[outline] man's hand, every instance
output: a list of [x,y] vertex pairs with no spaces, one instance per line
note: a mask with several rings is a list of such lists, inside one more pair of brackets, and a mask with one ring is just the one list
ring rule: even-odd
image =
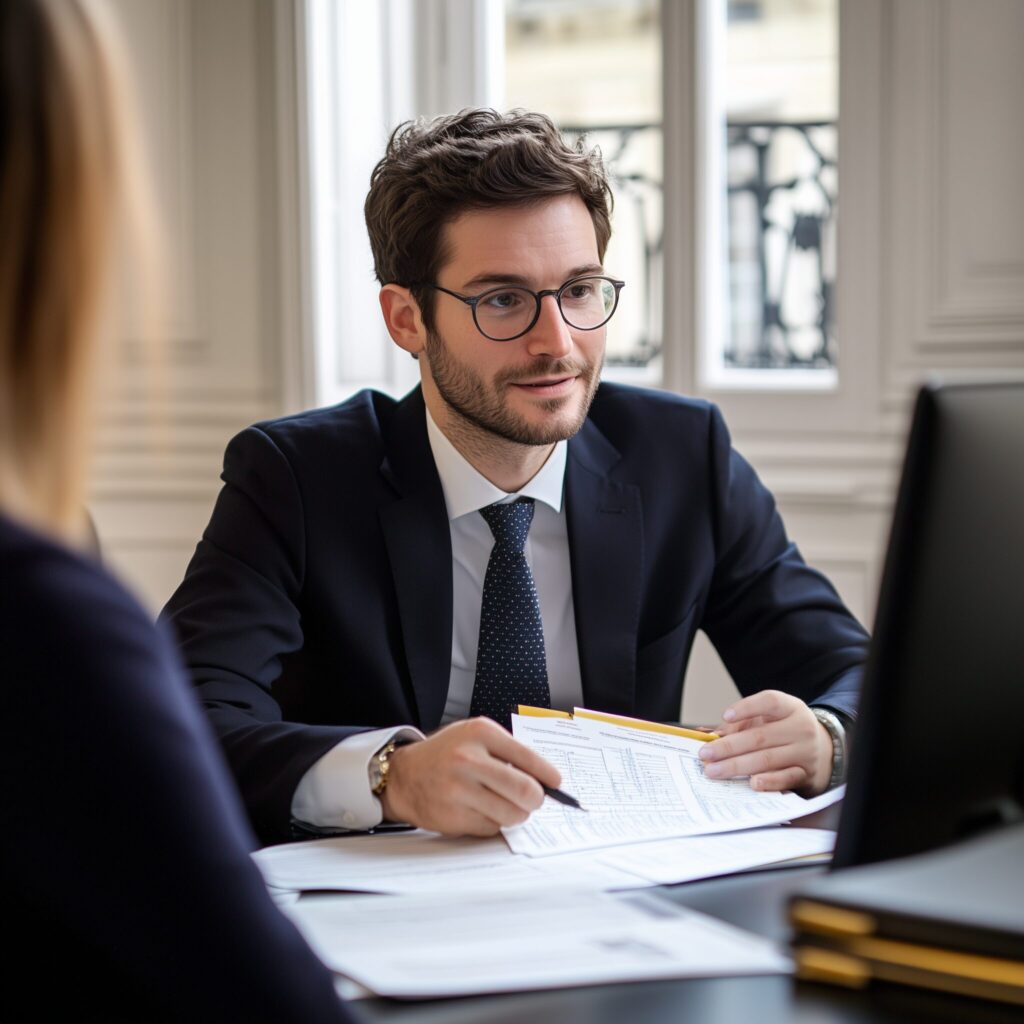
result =
[[804,795],[817,795],[825,790],[831,777],[833,747],[830,735],[806,704],[794,696],[776,690],[766,690],[740,700],[725,710],[719,732],[723,738],[707,743],[700,752],[708,778],[724,779],[749,775],[751,788],[765,791],[798,790]]
[[408,822],[422,828],[450,835],[492,836],[502,827],[522,823],[544,800],[542,784],[558,787],[562,778],[555,766],[516,740],[503,728],[488,718],[475,718],[450,724],[424,740],[397,748],[390,758],[388,784],[381,797],[385,819]]

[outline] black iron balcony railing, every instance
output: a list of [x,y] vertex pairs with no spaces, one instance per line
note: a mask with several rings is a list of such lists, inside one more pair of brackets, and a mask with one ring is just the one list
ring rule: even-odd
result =
[[[826,369],[836,366],[836,344],[834,317],[837,125],[833,122],[757,122],[729,122],[726,128],[730,298],[729,335],[724,346],[724,366],[751,369]],[[663,247],[663,188],[660,176],[661,126],[657,124],[561,126],[570,141],[585,133],[590,143],[600,145],[610,172],[618,210],[628,210],[628,216],[616,216],[616,242],[620,252],[632,252],[643,279],[630,292],[641,295],[642,313],[627,324],[628,337],[618,336],[607,357],[610,365],[646,367],[661,351],[661,303]]]
[[[589,143],[600,147],[610,175],[616,205],[615,243],[621,253],[627,254],[629,269],[616,267],[615,272],[627,276],[631,304],[638,309],[639,315],[629,318],[621,309],[610,327],[606,363],[611,366],[645,367],[660,354],[662,348],[661,291],[663,256],[663,188],[661,178],[661,124],[636,124],[628,125],[560,126],[570,143],[585,134]],[[639,268],[640,280],[635,280],[636,272],[633,268]]]
[[[732,329],[724,352],[727,367],[790,369],[798,368],[825,369],[835,367],[836,345],[834,318],[837,125],[833,122],[731,122],[727,125],[731,320]],[[747,297],[739,294],[741,287],[748,290]],[[744,308],[754,314],[744,318]]]

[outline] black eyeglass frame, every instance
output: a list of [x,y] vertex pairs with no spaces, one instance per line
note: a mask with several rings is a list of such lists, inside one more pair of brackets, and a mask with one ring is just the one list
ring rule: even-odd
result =
[[[587,331],[599,329],[608,323],[617,309],[621,290],[625,286],[625,282],[605,275],[587,274],[570,279],[558,288],[535,291],[519,285],[508,285],[491,288],[475,296],[466,296],[442,286],[426,281],[412,287],[424,287],[442,292],[455,298],[470,306],[475,326],[480,334],[489,340],[501,343],[518,339],[533,329],[540,317],[542,298],[553,295],[560,315],[565,323],[573,329]],[[535,300],[535,311],[527,327],[518,333],[507,338],[496,338],[488,334],[481,328],[477,313],[477,304],[491,294],[514,290],[531,294]],[[566,316],[561,304],[561,296],[566,289],[579,282],[594,279],[610,282],[615,290],[615,300],[610,312],[600,323],[591,327],[580,327],[572,323]]]

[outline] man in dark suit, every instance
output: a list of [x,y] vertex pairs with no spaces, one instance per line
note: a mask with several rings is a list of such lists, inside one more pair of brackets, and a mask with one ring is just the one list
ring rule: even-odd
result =
[[841,776],[845,729],[852,722],[867,638],[824,577],[808,567],[786,536],[771,496],[733,449],[719,412],[707,403],[599,382],[606,331],[622,286],[602,266],[610,231],[608,185],[597,153],[566,146],[549,120],[536,114],[468,111],[399,129],[374,172],[366,212],[385,321],[393,341],[419,361],[422,385],[400,401],[365,391],[344,404],[254,426],[233,439],[225,455],[224,488],[184,580],[165,611],[242,790],[255,827],[265,841],[286,836],[296,824],[366,828],[385,818],[451,833],[488,834],[525,818],[543,799],[541,784],[558,785],[558,771],[503,730],[517,702],[589,707],[660,720],[678,718],[685,665],[697,628],[706,630],[745,696],[724,712],[720,738],[702,752],[711,777],[750,776],[753,787],[821,792]]

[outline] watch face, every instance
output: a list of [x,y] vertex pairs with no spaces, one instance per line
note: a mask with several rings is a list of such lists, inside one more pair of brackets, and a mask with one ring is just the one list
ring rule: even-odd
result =
[[368,770],[371,792],[375,795],[380,795],[386,785],[390,754],[395,750],[395,743],[391,741],[375,754],[370,762]]

